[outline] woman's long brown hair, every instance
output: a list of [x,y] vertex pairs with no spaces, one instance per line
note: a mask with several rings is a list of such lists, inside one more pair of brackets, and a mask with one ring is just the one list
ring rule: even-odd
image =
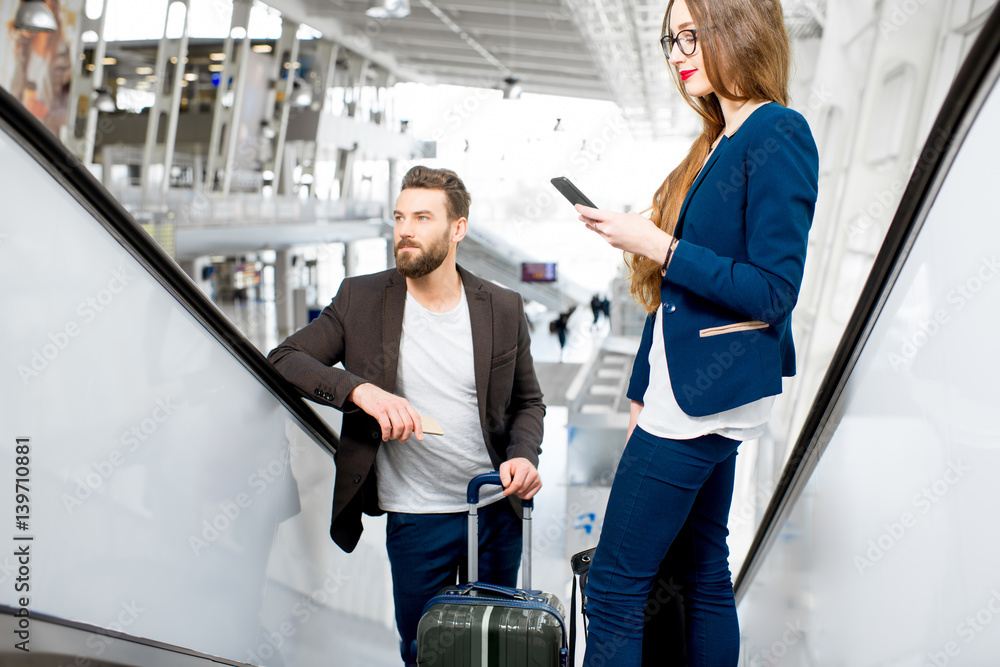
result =
[[[675,68],[669,67],[678,89],[686,101],[702,118],[704,128],[684,159],[666,178],[653,197],[650,218],[661,229],[672,235],[684,198],[697,177],[715,141],[725,128],[725,120],[717,95],[734,101],[767,100],[787,106],[790,63],[790,47],[779,0],[685,0],[697,30],[697,47],[702,53],[706,74],[716,93],[694,99],[689,96]],[[632,296],[651,314],[660,304],[661,266],[656,260],[625,252],[625,260],[630,272]],[[667,34],[674,0],[669,0],[660,35]]]

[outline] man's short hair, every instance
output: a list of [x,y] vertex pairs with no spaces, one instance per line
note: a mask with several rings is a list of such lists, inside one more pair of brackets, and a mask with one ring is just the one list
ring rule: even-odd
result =
[[402,190],[414,188],[441,190],[445,193],[447,202],[447,214],[450,221],[468,217],[471,202],[471,198],[463,182],[455,172],[445,169],[437,169],[421,166],[415,166],[406,173],[402,182]]

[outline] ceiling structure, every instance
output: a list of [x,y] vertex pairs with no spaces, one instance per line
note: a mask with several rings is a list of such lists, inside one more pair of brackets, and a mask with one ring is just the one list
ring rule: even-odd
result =
[[[400,71],[416,73],[422,81],[480,87],[503,88],[506,79],[515,79],[524,91],[610,100],[607,88],[594,64],[592,53],[577,29],[567,8],[558,0],[410,0],[410,14],[407,18],[373,19],[364,13],[372,4],[371,0],[297,0],[307,13],[301,19],[289,10],[286,15],[305,22],[326,34],[331,23],[336,22],[347,46],[351,48],[364,47],[391,55]],[[285,0],[272,0],[271,4],[281,10]]]
[[[659,43],[665,0],[409,0],[410,12],[406,18],[375,19],[364,14],[374,0],[269,0],[269,4],[294,21],[304,23],[374,60],[400,79],[500,89],[517,87],[528,92],[612,100],[622,109],[634,137],[641,140],[695,132],[692,114],[680,111],[684,104],[668,73]],[[784,0],[786,23],[793,40],[821,36],[827,0]]]

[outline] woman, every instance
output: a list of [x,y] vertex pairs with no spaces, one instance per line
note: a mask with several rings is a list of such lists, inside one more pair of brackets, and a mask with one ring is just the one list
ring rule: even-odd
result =
[[804,117],[786,107],[790,49],[778,0],[670,0],[664,20],[662,44],[681,93],[703,119],[704,128],[687,155],[654,195],[651,218],[576,206],[587,226],[627,255],[633,295],[649,312],[628,390],[631,406],[628,442],[617,471],[588,584],[589,639],[585,663],[588,667],[640,665],[645,604],[658,566],[676,538],[682,555],[689,665],[693,667],[734,667],[738,662],[739,634],[726,541],[738,444],[762,435],[783,376],[795,374],[795,359],[789,320],[800,285],[817,191],[818,156]]

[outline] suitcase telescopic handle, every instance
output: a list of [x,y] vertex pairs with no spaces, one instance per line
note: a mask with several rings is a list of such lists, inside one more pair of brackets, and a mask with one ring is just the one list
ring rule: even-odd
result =
[[[499,472],[492,472],[476,476],[469,483],[467,492],[468,512],[468,573],[469,581],[474,582],[478,580],[478,505],[481,488],[486,485],[495,485],[502,486]],[[533,506],[533,499],[521,500],[523,511],[522,566],[522,588],[530,591],[531,573],[531,513]]]

